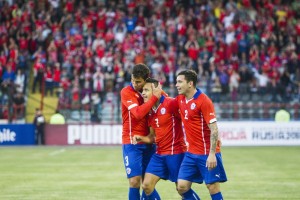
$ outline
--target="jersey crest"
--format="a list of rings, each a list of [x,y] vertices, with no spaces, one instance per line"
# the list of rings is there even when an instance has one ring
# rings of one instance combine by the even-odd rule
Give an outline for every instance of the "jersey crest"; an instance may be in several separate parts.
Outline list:
[[[161,113],[163,116],[166,112],[166,109],[163,107],[163,109],[162,107],[160,111]]]
[[[194,110],[196,108],[196,104],[194,103],[192,103],[190,108],[192,109],[190,110]]]

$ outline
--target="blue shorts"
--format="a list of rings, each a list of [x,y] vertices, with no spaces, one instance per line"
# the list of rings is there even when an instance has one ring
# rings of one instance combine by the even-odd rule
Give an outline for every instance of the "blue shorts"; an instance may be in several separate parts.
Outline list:
[[[151,158],[151,157],[155,152],[155,145],[149,144],[135,144],[137,145],[129,144],[124,144],[126,145],[122,145],[123,155],[123,159],[126,172],[127,176],[127,178],[130,178],[136,176],[144,176],[145,171],[148,164]]]
[[[200,155],[192,154],[188,152],[186,152],[179,172],[178,179],[187,180],[187,181],[196,182],[193,180],[197,179],[199,181],[203,182],[203,181],[207,184],[211,184],[217,182],[226,182],[227,180],[226,174],[223,165],[222,160],[221,153],[216,153],[217,165],[214,169],[210,170],[206,167],[206,163],[208,156],[209,155]]]
[[[150,173],[155,175],[161,178],[162,179],[169,180],[173,182],[177,182],[178,174],[180,167],[182,161],[184,157],[184,153],[180,154],[170,155],[162,155],[154,154],[151,159],[146,170],[146,173]]]

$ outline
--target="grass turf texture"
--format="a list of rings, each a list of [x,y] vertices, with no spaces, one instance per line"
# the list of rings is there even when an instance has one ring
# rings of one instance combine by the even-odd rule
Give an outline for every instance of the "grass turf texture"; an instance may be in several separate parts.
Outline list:
[[[0,199],[11,200],[80,200],[84,199],[89,200],[109,199],[110,200],[127,199],[128,183],[126,178],[121,155],[121,147],[74,147],[0,147]],[[223,147],[223,160],[229,181],[220,185],[224,198],[229,200],[234,199],[264,200],[271,199],[300,199],[300,175],[299,171],[300,161],[299,157],[300,147]],[[175,189],[174,184],[168,181],[159,181],[157,189],[163,200],[167,199],[172,200],[180,198]],[[202,200],[206,200],[210,199],[208,191],[204,185],[193,184],[193,188],[200,196]]]

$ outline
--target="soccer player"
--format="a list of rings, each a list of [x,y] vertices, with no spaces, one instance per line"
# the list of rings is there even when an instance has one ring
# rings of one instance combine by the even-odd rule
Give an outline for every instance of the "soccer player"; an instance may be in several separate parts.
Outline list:
[[[212,200],[219,200],[223,199],[220,189],[220,182],[226,182],[227,180],[226,174],[222,162],[218,132],[217,121],[213,104],[209,97],[202,93],[200,89],[196,88],[197,80],[197,73],[191,70],[186,70],[181,72],[177,76],[177,81],[176,86],[179,95],[176,97],[180,111],[183,124],[186,136],[187,147],[187,151],[181,165],[178,177],[178,192],[182,195],[184,200],[190,200],[195,199],[194,192],[190,189],[193,181],[198,172],[199,172],[209,191]]]
[[[152,107],[161,96],[162,91],[161,86],[153,88],[153,95],[147,103],[143,104],[143,99],[140,92],[141,92],[147,78],[149,78],[150,72],[149,68],[143,64],[138,64],[133,67],[131,78],[131,85],[124,87],[121,91],[121,98],[122,120],[123,125],[122,130],[122,144],[123,156],[125,168],[129,182],[129,192],[128,196],[129,200],[140,200],[140,195],[139,191],[143,176],[145,172],[146,167],[151,157],[154,152],[153,145],[149,144],[145,144],[141,143],[136,145],[133,144],[133,135],[139,135],[143,136],[148,135],[149,129],[146,116]]]
[[[142,136],[134,135],[134,143],[140,142],[151,143],[155,142],[157,148],[156,152],[152,157],[147,167],[142,186],[147,200],[160,200],[159,193],[155,190],[155,186],[160,179],[170,180],[171,181],[177,183],[177,179],[180,166],[186,150],[186,147],[183,134],[180,116],[176,100],[173,98],[162,95],[161,97],[152,108],[148,117],[148,123],[150,127],[150,133],[146,136]],[[148,78],[145,85],[144,84],[142,95],[144,99],[144,102],[148,102],[152,97],[152,83],[158,86],[158,81],[154,79]]]

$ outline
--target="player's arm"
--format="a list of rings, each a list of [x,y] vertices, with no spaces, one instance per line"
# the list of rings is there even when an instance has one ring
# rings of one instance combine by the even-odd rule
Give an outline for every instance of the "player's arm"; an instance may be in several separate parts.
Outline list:
[[[211,132],[210,137],[210,150],[208,158],[206,164],[209,170],[215,168],[217,164],[216,158],[215,156],[217,145],[219,139],[217,123],[216,122],[212,122],[214,123],[208,124]]]
[[[131,113],[135,119],[139,120],[145,117],[150,110],[154,105],[159,98],[160,98],[162,89],[161,90],[161,86],[157,86],[159,87],[153,89],[153,95],[149,100],[149,101],[141,105],[139,105],[137,100],[136,97],[133,97],[129,94],[125,92],[127,91],[122,91],[121,94],[122,103],[124,104]]]
[[[155,139],[155,133],[153,128],[151,126],[150,128],[150,133],[146,136],[134,135],[133,138],[133,144],[136,144],[140,142],[147,143],[154,143]]]
[[[201,105],[201,111],[204,117],[204,119],[208,125],[208,126],[210,130],[210,149],[208,158],[206,164],[206,168],[207,166],[209,170],[215,168],[217,164],[216,157],[215,155],[219,138],[216,115],[215,114],[214,107],[212,102],[208,97],[204,97],[204,99]]]
[[[149,100],[148,102],[141,104],[143,105],[133,104],[133,105],[128,107],[128,108],[133,116],[134,116],[134,118],[139,120],[143,118],[147,115],[150,110],[154,105],[158,99],[157,97],[153,95]]]

